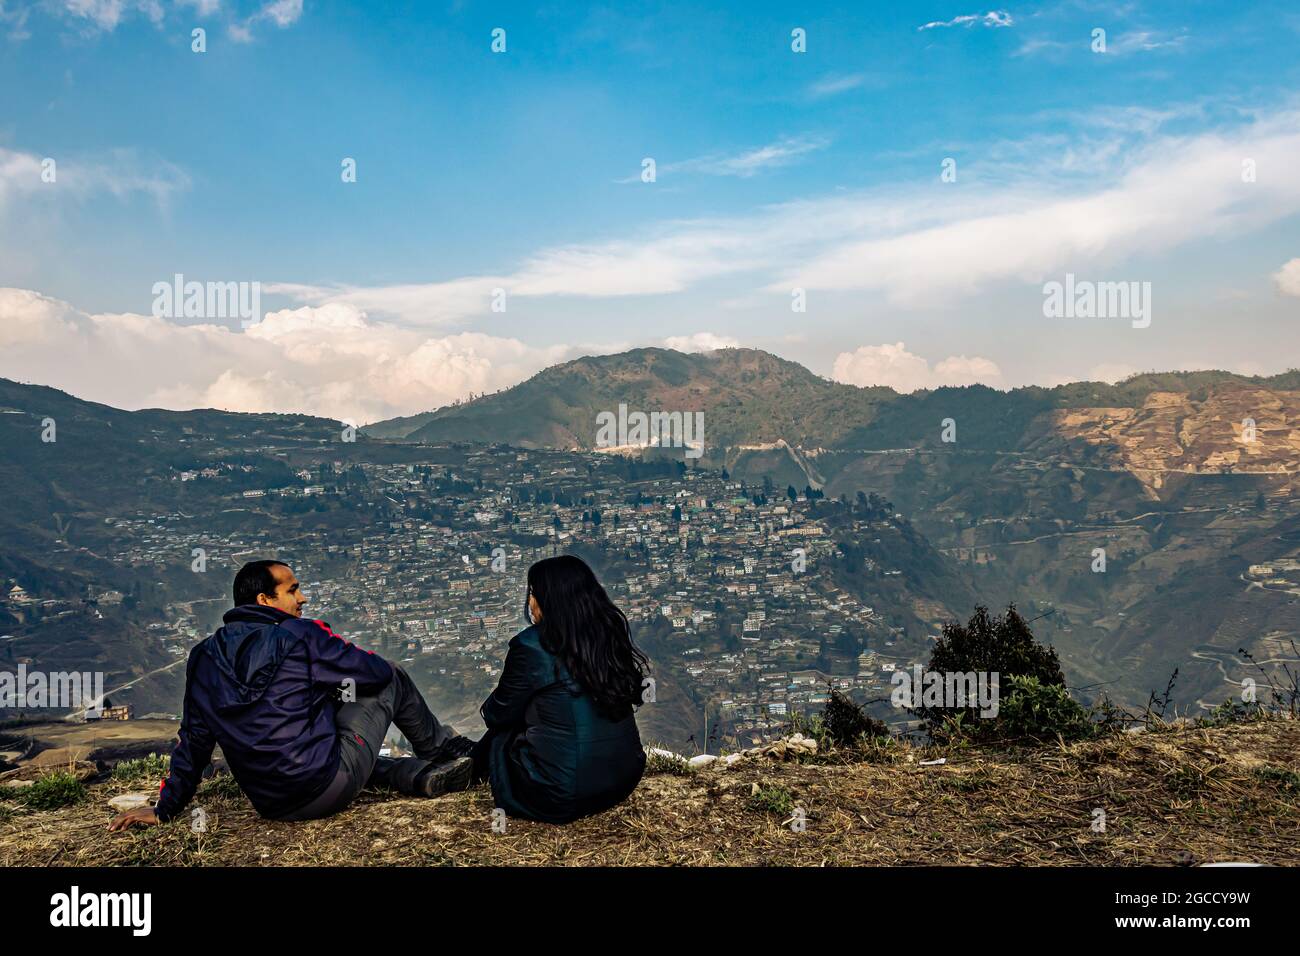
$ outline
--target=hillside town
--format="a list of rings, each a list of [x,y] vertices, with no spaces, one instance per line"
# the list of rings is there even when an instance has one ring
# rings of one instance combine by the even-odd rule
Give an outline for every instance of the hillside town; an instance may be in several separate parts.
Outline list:
[[[575,549],[608,568],[604,584],[631,623],[634,637],[687,693],[709,738],[684,725],[680,734],[701,748],[760,744],[780,734],[795,714],[817,711],[834,688],[862,699],[887,696],[890,671],[911,661],[893,654],[899,629],[838,580],[832,569],[846,561],[841,538],[889,535],[900,517],[880,511],[865,517],[812,491],[747,485],[722,472],[688,468],[679,460],[647,463],[592,453],[466,447],[455,462],[431,465],[324,462],[295,469],[291,480],[274,487],[224,488],[231,473],[256,482],[256,467],[222,465],[177,473],[169,480],[209,487],[210,515],[129,513],[104,519],[118,550],[109,558],[138,576],[182,582],[170,590],[187,591],[178,569],[190,569],[195,594],[171,594],[169,617],[143,626],[178,664],[209,631],[223,600],[205,596],[247,559],[272,556],[293,566],[311,601],[306,613],[325,620],[355,643],[405,663],[446,711],[472,724],[477,706],[496,682],[509,638],[523,627],[524,576],[532,561]],[[15,584],[7,603],[33,619],[73,613],[71,602],[38,602]],[[305,505],[334,519],[327,525],[273,520],[274,516]],[[87,594],[96,615],[124,600],[120,591]],[[824,516],[852,514],[850,524],[833,529]],[[866,557],[864,563],[880,576],[899,573]],[[387,521],[355,520],[379,509]]]

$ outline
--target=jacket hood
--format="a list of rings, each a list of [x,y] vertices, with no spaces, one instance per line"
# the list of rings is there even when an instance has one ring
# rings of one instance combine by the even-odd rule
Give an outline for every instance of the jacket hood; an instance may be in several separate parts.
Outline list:
[[[260,698],[274,677],[288,652],[301,637],[301,631],[281,625],[301,619],[277,609],[260,605],[243,605],[232,609],[223,616],[223,624],[207,642],[207,653],[225,679],[217,689],[215,704],[218,711],[246,705]]]

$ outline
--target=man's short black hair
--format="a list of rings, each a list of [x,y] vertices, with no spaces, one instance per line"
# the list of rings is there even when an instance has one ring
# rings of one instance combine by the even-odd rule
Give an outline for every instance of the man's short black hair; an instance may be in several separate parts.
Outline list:
[[[277,583],[270,569],[276,566],[288,567],[285,563],[277,560],[257,560],[245,564],[238,572],[234,580],[233,595],[235,606],[256,604],[258,594],[264,594],[271,597],[275,595]]]

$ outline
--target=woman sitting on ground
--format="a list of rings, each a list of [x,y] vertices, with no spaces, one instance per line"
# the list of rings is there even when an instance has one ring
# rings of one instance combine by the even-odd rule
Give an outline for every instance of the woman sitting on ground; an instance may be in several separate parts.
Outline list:
[[[649,660],[631,641],[627,617],[613,604],[589,567],[577,557],[566,555],[539,561],[528,570],[525,615],[530,625],[512,639],[497,688],[480,709],[488,731],[473,750],[476,777],[489,779],[496,806],[512,817],[562,824],[609,808],[624,800],[635,788],[644,771],[645,757],[633,711],[641,702]]]

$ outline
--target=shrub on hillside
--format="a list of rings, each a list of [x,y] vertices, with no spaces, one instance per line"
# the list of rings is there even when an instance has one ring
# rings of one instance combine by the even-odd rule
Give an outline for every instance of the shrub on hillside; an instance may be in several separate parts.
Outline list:
[[[860,706],[838,691],[832,690],[821,720],[821,728],[825,738],[831,745],[839,747],[856,747],[866,741],[889,736],[889,731],[884,723],[867,715]]]
[[[161,756],[151,752],[148,756],[136,759],[121,761],[113,769],[111,776],[115,781],[132,782],[143,779],[151,780],[155,782],[167,776],[169,771],[170,757],[165,755]]]
[[[751,809],[774,814],[784,817],[790,815],[794,809],[795,803],[794,795],[787,787],[772,784],[755,785],[756,789],[750,798],[749,805]]]
[[[1229,699],[1211,709],[1207,715],[1197,718],[1196,725],[1203,727],[1220,727],[1228,725],[1265,719],[1268,717],[1268,712],[1256,702],[1244,702]]]
[[[30,785],[18,791],[18,799],[27,808],[37,810],[53,810],[79,802],[86,797],[87,791],[83,783],[75,774],[65,771],[55,771],[42,776]]]
[[[999,733],[1006,737],[1046,740],[1059,738],[1069,741],[1090,738],[1097,735],[1098,729],[1087,710],[1070,696],[1066,688],[1060,685],[1043,685],[1037,677],[1013,676],[1007,683],[1007,695],[1001,702],[997,720]]]

